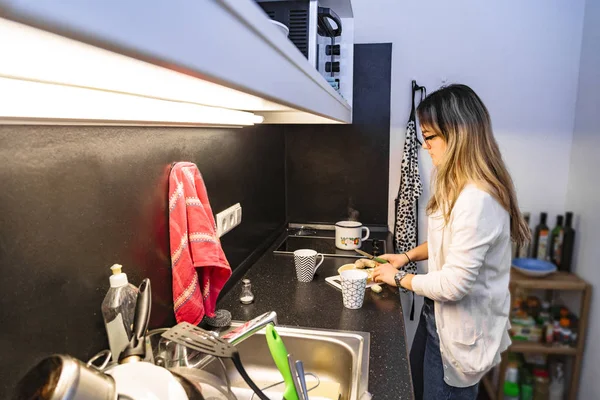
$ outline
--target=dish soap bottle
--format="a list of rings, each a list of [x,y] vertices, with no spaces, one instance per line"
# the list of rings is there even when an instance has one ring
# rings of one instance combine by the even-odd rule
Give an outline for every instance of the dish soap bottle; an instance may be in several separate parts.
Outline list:
[[[547,213],[543,212],[540,215],[540,223],[536,227],[534,237],[534,244],[532,254],[532,258],[536,258],[542,260],[546,260],[548,255],[549,233],[549,229],[547,225],[546,226]]]
[[[116,362],[119,358],[120,353],[124,350],[130,340],[132,332],[132,327],[138,292],[137,288],[128,282],[127,275],[121,271],[123,266],[119,264],[114,264],[111,268],[113,275],[110,276],[110,288],[107,293],[102,304],[101,308],[109,342],[109,346],[112,356],[112,360]]]

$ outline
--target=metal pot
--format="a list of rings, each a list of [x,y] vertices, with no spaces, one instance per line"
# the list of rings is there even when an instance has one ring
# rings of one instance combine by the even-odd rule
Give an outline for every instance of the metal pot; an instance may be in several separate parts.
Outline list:
[[[146,354],[146,332],[150,315],[151,295],[150,281],[146,278],[140,285],[136,306],[132,339],[119,357],[119,364],[114,364],[102,371],[91,364],[87,365],[72,357],[63,355],[56,355],[44,359],[25,376],[18,385],[14,399],[23,400],[110,400],[123,399],[140,400],[145,399],[186,400],[205,400],[200,391],[189,379],[148,362],[143,361]]]
[[[87,366],[82,362],[70,356],[57,354],[43,359],[22,378],[18,384],[13,399],[18,400],[74,400],[78,399],[97,400],[116,400],[116,384],[112,377]]]

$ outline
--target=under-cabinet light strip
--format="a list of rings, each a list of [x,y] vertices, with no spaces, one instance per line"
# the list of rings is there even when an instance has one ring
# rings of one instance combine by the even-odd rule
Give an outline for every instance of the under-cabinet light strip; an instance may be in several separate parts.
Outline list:
[[[104,91],[0,77],[0,122],[25,121],[29,119],[53,121],[60,120],[83,122],[88,121],[107,121],[138,125],[225,125],[236,126],[251,125],[262,122],[262,117],[251,113],[220,108],[150,98]]]
[[[115,94],[136,95],[135,99],[119,100],[125,102],[145,98],[177,102],[168,108],[182,107],[188,110],[177,113],[170,110],[169,115],[189,115],[190,106],[209,106],[213,115],[208,121],[195,121],[210,124],[219,124],[215,120],[215,116],[228,116],[232,114],[216,112],[216,107],[234,111],[243,110],[259,111],[270,110],[289,110],[289,108],[270,102],[264,99],[201,79],[86,44],[19,23],[0,18],[0,77],[13,78],[24,81],[41,82],[72,87],[67,91],[74,94],[73,90],[97,89]],[[100,101],[101,97],[105,99],[115,99],[111,96],[101,96],[96,93],[89,95]],[[262,117],[256,116],[252,120],[255,124]],[[0,92],[0,97],[4,100],[6,93]],[[230,121],[219,121],[230,126]],[[80,121],[88,118],[80,115]],[[39,89],[46,93],[49,88]],[[135,116],[129,116],[126,120],[131,120]],[[154,122],[156,117],[147,119]],[[148,105],[150,101],[145,101],[144,105]],[[37,115],[28,115],[35,119]]]

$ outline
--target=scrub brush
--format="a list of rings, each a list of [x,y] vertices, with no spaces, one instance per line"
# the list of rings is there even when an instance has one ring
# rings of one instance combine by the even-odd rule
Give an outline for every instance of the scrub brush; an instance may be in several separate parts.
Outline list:
[[[215,311],[215,317],[209,317],[205,315],[202,322],[205,323],[211,327],[216,328],[222,328],[230,326],[232,318],[231,314],[228,310],[220,309]]]

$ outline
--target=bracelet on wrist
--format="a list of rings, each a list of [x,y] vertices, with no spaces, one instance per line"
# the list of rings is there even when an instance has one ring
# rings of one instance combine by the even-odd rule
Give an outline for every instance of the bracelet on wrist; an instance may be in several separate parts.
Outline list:
[[[412,261],[408,255],[407,252],[402,253],[405,255],[408,260],[409,263],[412,262]]]

